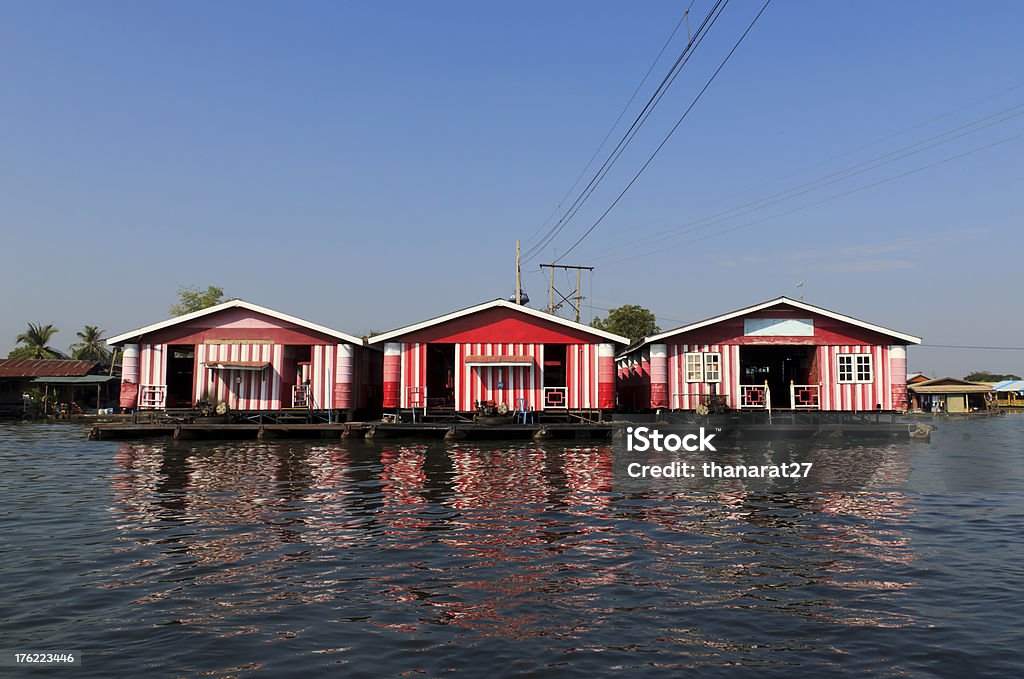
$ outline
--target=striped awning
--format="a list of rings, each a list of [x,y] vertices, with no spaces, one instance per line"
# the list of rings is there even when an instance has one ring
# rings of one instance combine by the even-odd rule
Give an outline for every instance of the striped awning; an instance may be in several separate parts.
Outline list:
[[[529,366],[534,364],[534,357],[527,355],[467,355],[464,360],[465,364],[471,366],[475,365],[479,366],[494,367],[521,366]]]
[[[270,366],[270,362],[250,361],[214,361],[204,363],[209,369],[218,370],[244,370],[261,371]]]

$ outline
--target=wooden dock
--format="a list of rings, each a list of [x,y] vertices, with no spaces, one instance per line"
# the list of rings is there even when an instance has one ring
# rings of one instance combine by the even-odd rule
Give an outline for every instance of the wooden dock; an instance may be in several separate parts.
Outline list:
[[[120,423],[97,423],[89,430],[88,439],[95,440],[133,439],[160,437],[178,440],[218,440],[328,439],[364,438],[368,440],[390,438],[437,439],[453,440],[476,439],[506,440],[587,439],[610,440],[614,431],[612,423],[558,423],[487,425],[472,423],[403,423],[365,422],[297,424],[157,423]]]
[[[628,422],[607,423],[554,423],[489,425],[473,423],[392,423],[375,421],[366,422],[295,424],[267,423],[165,423],[99,422],[89,428],[89,440],[118,440],[152,438],[170,438],[176,440],[348,439],[483,440],[617,440]],[[846,440],[929,441],[933,426],[915,423],[880,422],[855,424],[818,423],[814,424],[784,423],[711,426],[719,441],[800,440]],[[666,432],[674,430],[672,425],[663,424]],[[643,423],[657,429],[658,423]]]

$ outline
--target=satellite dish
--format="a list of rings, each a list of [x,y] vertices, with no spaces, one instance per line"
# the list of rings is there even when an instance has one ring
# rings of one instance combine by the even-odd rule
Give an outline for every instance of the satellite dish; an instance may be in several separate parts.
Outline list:
[[[520,304],[524,305],[528,304],[530,300],[528,295],[526,292],[521,290],[520,293]],[[509,295],[508,301],[512,303],[516,303],[516,294]]]

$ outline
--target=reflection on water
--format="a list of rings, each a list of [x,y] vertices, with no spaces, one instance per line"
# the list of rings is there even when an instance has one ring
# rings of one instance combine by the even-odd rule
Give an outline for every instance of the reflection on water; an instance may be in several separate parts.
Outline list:
[[[224,444],[195,449],[159,444],[121,444],[115,457],[123,472],[113,475],[113,514],[122,533],[120,549],[138,557],[115,571],[108,587],[147,585],[148,593],[132,604],[157,606],[166,624],[181,624],[222,637],[259,633],[266,616],[313,603],[337,605],[349,619],[413,635],[437,625],[455,625],[465,635],[580,639],[628,613],[664,621],[687,616],[684,609],[718,609],[718,616],[755,609],[841,625],[892,627],[914,623],[907,615],[871,605],[857,594],[894,592],[914,585],[909,577],[879,576],[882,567],[914,561],[901,525],[913,508],[905,494],[867,490],[774,497],[744,493],[740,480],[712,497],[651,486],[647,494],[628,497],[612,495],[612,448],[389,445],[348,449],[340,446]],[[688,630],[681,636],[661,639],[660,644],[679,644],[717,655],[744,646],[742,639]],[[887,486],[900,479],[898,468],[879,475]]]
[[[615,482],[625,455],[611,446],[301,442],[181,444],[146,443],[97,444],[82,449],[80,493],[96,511],[63,518],[80,534],[91,535],[66,573],[71,612],[103,610],[103,617],[71,627],[54,620],[40,629],[94,653],[82,671],[104,677],[143,665],[175,674],[218,676],[304,674],[338,664],[356,675],[470,673],[493,667],[499,673],[677,673],[684,668],[726,674],[738,668],[813,677],[826,671],[939,672],[977,666],[982,646],[991,665],[1005,670],[1017,663],[1013,634],[985,629],[992,608],[1020,610],[1012,593],[988,589],[969,604],[950,586],[966,587],[967,577],[943,567],[951,549],[963,564],[979,535],[944,523],[949,511],[1000,511],[1001,520],[985,528],[998,543],[1007,525],[1024,527],[1019,511],[1012,519],[992,497],[938,501],[913,489],[915,474],[934,479],[936,449],[918,444],[759,450],[756,454],[813,456],[817,476],[803,488],[774,493],[733,478],[706,487],[657,481],[626,489]],[[13,578],[27,578],[32,562],[5,548]],[[950,605],[972,619],[973,628],[948,621]],[[958,648],[937,664],[935,647]],[[28,593],[12,604],[29,606]]]

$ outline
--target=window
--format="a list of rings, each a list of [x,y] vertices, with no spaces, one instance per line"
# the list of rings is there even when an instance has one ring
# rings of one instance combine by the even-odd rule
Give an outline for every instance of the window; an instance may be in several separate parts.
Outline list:
[[[721,382],[721,357],[719,353],[704,353],[704,382]]]
[[[721,354],[717,352],[704,353],[694,352],[685,354],[685,363],[686,381],[690,383],[699,382],[721,382]]]
[[[855,357],[856,361],[856,376],[858,382],[872,382],[872,359],[871,355],[858,355]]]
[[[872,358],[871,354],[839,354],[837,357],[837,371],[839,383],[869,383],[873,381]]]
[[[701,382],[703,379],[703,358],[701,353],[688,353],[685,355],[686,365],[686,382]]]

